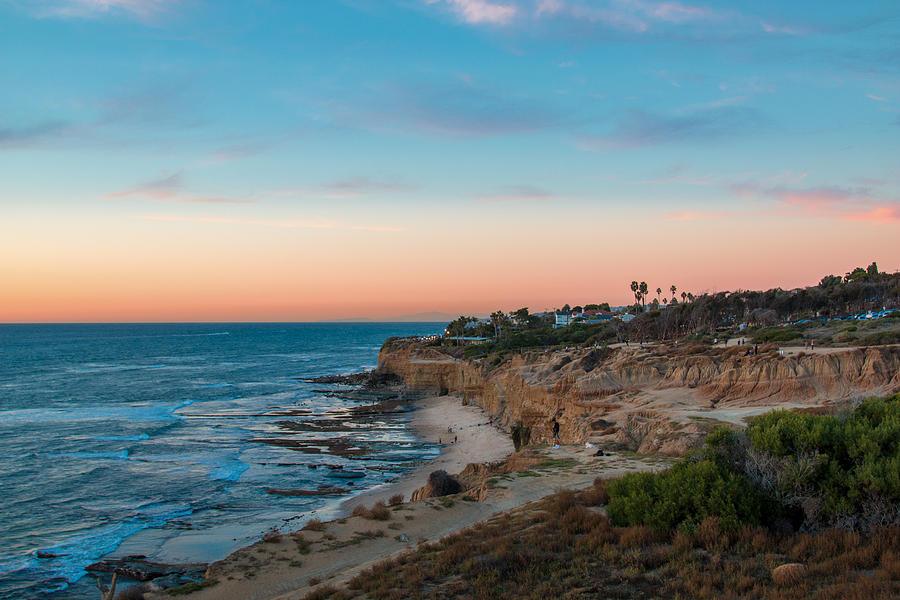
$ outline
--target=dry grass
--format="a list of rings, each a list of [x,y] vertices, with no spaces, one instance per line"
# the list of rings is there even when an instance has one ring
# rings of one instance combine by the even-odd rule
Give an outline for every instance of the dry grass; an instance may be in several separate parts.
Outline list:
[[[326,528],[325,524],[321,520],[317,518],[313,518],[306,523],[303,527],[302,530],[316,531],[320,532],[325,530]]]
[[[599,478],[594,481],[593,486],[584,490],[580,493],[580,498],[583,503],[588,506],[603,506],[609,503],[609,495],[604,486],[605,481]]]
[[[375,600],[409,598],[494,598],[527,599],[550,598],[746,598],[756,600],[856,598],[874,600],[900,597],[900,530],[883,530],[868,538],[841,531],[788,536],[750,525],[735,531],[724,531],[716,519],[705,519],[693,533],[662,533],[646,527],[614,527],[594,508],[603,483],[578,493],[564,490],[521,511],[507,513],[433,543],[423,543],[415,550],[370,568],[351,580],[345,593]],[[806,576],[799,576],[797,568],[784,569],[785,563],[799,563]],[[791,575],[776,575],[779,566]]]
[[[397,506],[403,503],[404,497],[402,494],[397,494],[392,496],[391,496],[389,500],[389,505],[392,506]]]
[[[276,528],[272,528],[264,533],[262,537],[262,541],[266,543],[276,543],[280,542],[284,535]]]
[[[369,509],[362,505],[356,506],[352,512],[352,515],[372,520],[379,520],[383,521],[390,520],[391,516],[391,512],[383,501],[378,501]]]
[[[772,578],[775,584],[782,587],[793,587],[800,583],[807,575],[807,570],[804,564],[796,563],[788,563],[776,567],[772,572]]]

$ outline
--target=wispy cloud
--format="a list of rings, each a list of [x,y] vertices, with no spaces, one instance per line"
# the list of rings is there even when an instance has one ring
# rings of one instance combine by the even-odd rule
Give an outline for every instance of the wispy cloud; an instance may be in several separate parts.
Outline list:
[[[583,135],[580,139],[580,146],[586,150],[639,147],[681,142],[691,142],[701,140],[711,140],[752,133],[767,127],[767,120],[756,110],[752,108],[724,104],[694,109],[676,114],[659,114],[636,109],[625,112],[609,133],[597,135]]]
[[[725,39],[737,36],[793,36],[806,34],[811,30],[804,26],[761,19],[735,11],[700,4],[672,1],[632,0],[487,0],[423,0],[427,6],[451,8],[464,22],[478,26],[487,24],[506,28],[573,38],[592,39],[602,32],[641,36],[672,35],[684,39]]]
[[[399,232],[406,231],[406,228],[392,226],[348,224],[327,220],[283,219],[261,219],[206,216],[193,216],[156,214],[154,215],[142,215],[138,218],[145,220],[169,222],[202,223],[244,225],[291,229],[315,229],[365,231],[380,232]]]
[[[65,120],[50,116],[35,124],[0,124],[0,149],[30,147],[115,147],[139,146],[145,149],[156,143],[167,142],[174,138],[196,136],[200,126],[205,124],[203,115],[198,108],[201,103],[188,97],[190,85],[177,82],[161,82],[155,85],[124,88],[115,93],[100,97],[76,99],[69,103],[82,111],[76,115],[67,114]],[[212,133],[204,140],[214,142],[220,134]]]
[[[808,28],[795,25],[783,24],[778,24],[764,21],[760,21],[760,26],[763,31],[768,34],[791,36],[795,36],[808,35],[812,31]]]
[[[464,137],[487,137],[536,131],[548,128],[563,121],[562,112],[549,103],[524,95],[515,96],[506,91],[460,81],[454,78],[443,82],[392,83],[382,86],[365,95],[347,100],[342,104],[329,104],[335,123],[343,126],[358,127],[375,131],[400,131],[432,135],[446,135]]]
[[[323,189],[348,197],[352,197],[364,195],[386,193],[405,193],[413,191],[418,188],[409,184],[397,181],[384,181],[362,176],[356,176],[331,182],[325,185]]]
[[[869,188],[863,187],[852,188],[836,186],[824,186],[804,188],[787,187],[782,185],[765,186],[750,182],[739,184],[735,184],[731,187],[745,198],[754,197],[763,197],[774,199],[777,203],[775,210],[783,214],[864,222],[876,224],[900,222],[900,200],[875,196]]]
[[[887,102],[888,100],[887,98],[873,94],[869,93],[871,94],[866,94],[866,97],[874,101],[881,102]]]
[[[132,188],[107,194],[108,198],[120,199],[125,198],[137,198],[161,201],[208,204],[240,204],[253,202],[252,200],[239,198],[198,195],[186,192],[184,188],[184,171],[178,171],[140,184]]]
[[[161,125],[182,128],[193,126],[199,122],[197,107],[202,103],[196,99],[190,98],[191,84],[179,81],[162,81],[150,85],[138,86],[120,90],[99,100],[98,107],[100,115],[94,126],[124,125]]]
[[[365,176],[355,176],[328,182],[315,186],[290,188],[276,190],[273,195],[281,197],[300,197],[330,199],[344,199],[383,194],[401,194],[408,193],[418,190],[418,186],[410,184],[397,180],[383,180],[375,179]]]
[[[26,147],[41,142],[58,135],[64,132],[68,129],[68,125],[60,121],[47,121],[40,124],[22,127],[4,127],[0,126],[0,150],[12,148],[17,148]]]
[[[31,2],[29,7],[37,16],[44,17],[69,18],[94,18],[99,16],[120,14],[129,15],[142,20],[149,20],[179,4],[179,0],[36,0]]]
[[[429,5],[446,5],[463,20],[468,23],[479,24],[508,25],[517,15],[520,10],[516,4],[485,0],[424,0]]]
[[[537,202],[546,201],[559,198],[559,196],[541,188],[529,185],[516,185],[505,187],[496,193],[477,196],[479,199],[485,202],[492,203],[524,202]]]

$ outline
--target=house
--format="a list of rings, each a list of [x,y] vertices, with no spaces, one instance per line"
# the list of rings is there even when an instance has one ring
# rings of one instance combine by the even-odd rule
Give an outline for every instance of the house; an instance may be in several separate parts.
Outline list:
[[[616,315],[616,317],[626,323],[627,323],[634,319],[635,315],[628,313],[624,313],[626,314]]]
[[[584,319],[585,322],[591,323],[595,323],[609,321],[614,317],[613,313],[608,311],[596,309],[589,310],[585,310],[580,316]]]
[[[554,328],[563,327],[568,325],[572,323],[574,319],[573,314],[568,312],[556,312],[555,315],[555,319]]]

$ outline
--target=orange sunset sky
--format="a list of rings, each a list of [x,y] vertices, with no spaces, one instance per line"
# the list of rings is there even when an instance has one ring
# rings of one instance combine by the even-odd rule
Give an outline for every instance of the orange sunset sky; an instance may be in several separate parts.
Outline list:
[[[876,261],[883,272],[900,270],[900,80],[896,50],[899,5],[892,3],[737,2],[722,0],[704,3],[556,0],[411,0],[257,3],[157,0],[43,0],[0,3],[0,274],[0,322],[304,321],[354,318],[389,319],[424,312],[471,314],[528,307],[532,312],[590,302],[630,303],[630,281],[693,292],[804,286]]]

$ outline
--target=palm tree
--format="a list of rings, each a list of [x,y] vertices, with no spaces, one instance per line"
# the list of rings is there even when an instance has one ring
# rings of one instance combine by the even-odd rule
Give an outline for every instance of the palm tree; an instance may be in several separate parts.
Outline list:
[[[659,286],[656,291],[657,295],[657,302],[659,302],[659,297],[661,296],[662,292],[661,288]]]
[[[640,301],[639,283],[636,281],[632,281],[630,288],[634,295],[635,299],[635,305]]]
[[[673,284],[670,288],[670,290],[672,294],[673,300],[676,298],[676,293],[677,289],[675,285]]]
[[[641,298],[642,306],[644,306],[644,301],[648,294],[649,289],[647,283],[642,281],[639,285],[639,287]]]
[[[687,293],[683,291],[682,291],[681,295],[682,299],[682,303],[684,303],[685,302],[687,297]]]

